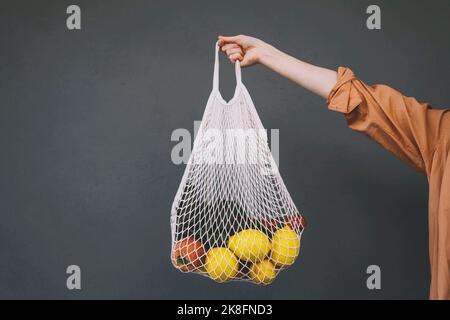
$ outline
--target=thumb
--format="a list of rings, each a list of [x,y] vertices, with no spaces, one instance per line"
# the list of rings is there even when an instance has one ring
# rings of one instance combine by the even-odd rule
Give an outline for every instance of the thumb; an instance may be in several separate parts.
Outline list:
[[[221,46],[228,43],[235,43],[241,46],[242,44],[243,38],[241,35],[237,35],[235,36],[219,36],[218,38],[219,46]]]

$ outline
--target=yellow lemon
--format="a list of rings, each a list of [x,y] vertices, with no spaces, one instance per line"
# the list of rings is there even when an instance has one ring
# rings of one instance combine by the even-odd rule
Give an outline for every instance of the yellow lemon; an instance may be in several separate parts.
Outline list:
[[[288,226],[285,227],[277,231],[273,234],[272,241],[272,248],[271,259],[274,264],[279,267],[283,267],[288,266],[293,264],[295,260],[299,253],[300,245],[300,239],[296,233]]]
[[[250,270],[249,275],[250,277],[255,283],[260,284],[267,284],[271,283],[274,278],[275,278],[277,274],[274,266],[273,263],[268,260],[264,260],[264,261],[257,263],[253,264]]]
[[[229,238],[228,243],[228,248],[240,259],[246,261],[257,262],[263,260],[268,254],[271,248],[271,244],[269,238],[262,232],[258,230],[251,229],[247,229],[239,232]]]
[[[228,248],[217,247],[209,250],[206,257],[205,264],[205,268],[211,278],[219,282],[224,282],[230,280],[235,277],[238,271],[239,265],[238,259],[236,257]]]

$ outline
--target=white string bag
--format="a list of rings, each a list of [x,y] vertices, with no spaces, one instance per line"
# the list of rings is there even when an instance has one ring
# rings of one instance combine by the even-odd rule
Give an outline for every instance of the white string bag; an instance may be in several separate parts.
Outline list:
[[[234,280],[243,280],[261,284],[271,283],[281,269],[293,264],[299,253],[301,236],[305,226],[305,221],[294,204],[283,182],[268,146],[267,135],[248,92],[241,80],[241,70],[239,61],[235,62],[236,86],[234,96],[228,103],[223,99],[219,90],[219,48],[216,43],[213,85],[191,155],[172,206],[171,216],[172,248],[171,258],[174,266],[184,272],[195,272],[209,277],[219,282]]]

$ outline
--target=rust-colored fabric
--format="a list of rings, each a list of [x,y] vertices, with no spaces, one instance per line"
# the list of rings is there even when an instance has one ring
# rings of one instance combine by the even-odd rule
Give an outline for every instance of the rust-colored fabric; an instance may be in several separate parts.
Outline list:
[[[417,102],[414,98],[404,96],[396,90],[384,85],[376,85],[370,86],[355,77],[354,73],[348,68],[340,67],[338,71],[338,81],[330,93],[327,101],[329,109],[344,113],[349,127],[354,130],[366,134],[402,160],[408,163],[426,175],[429,183],[429,214],[428,218],[429,240],[429,252],[431,272],[430,299],[450,299],[450,109],[443,110],[433,109],[427,104]]]

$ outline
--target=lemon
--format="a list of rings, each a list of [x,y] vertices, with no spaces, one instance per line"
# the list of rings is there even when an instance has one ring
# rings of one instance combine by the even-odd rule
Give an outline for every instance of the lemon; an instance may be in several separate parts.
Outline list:
[[[230,280],[235,277],[238,271],[239,265],[238,259],[236,257],[228,248],[217,247],[209,250],[206,257],[205,264],[205,268],[210,277],[215,280],[219,282],[224,282]]]
[[[288,266],[293,264],[295,260],[299,253],[300,245],[300,240],[298,236],[289,226],[285,226],[285,227],[277,231],[273,234],[272,241],[272,248],[271,259],[274,264],[279,267],[283,267]]]
[[[271,244],[269,238],[262,232],[258,230],[251,229],[247,229],[239,232],[229,238],[228,243],[228,247],[239,259],[247,261],[256,262],[263,260],[268,254],[271,248]]]
[[[268,260],[264,260],[264,261],[257,263],[253,264],[249,272],[250,277],[255,283],[260,284],[269,284],[275,278],[277,273],[273,264],[273,263]]]

